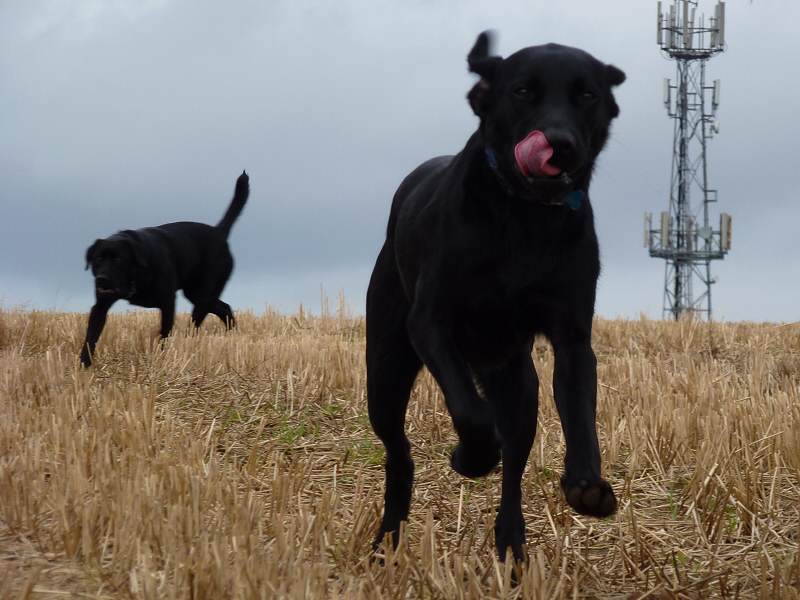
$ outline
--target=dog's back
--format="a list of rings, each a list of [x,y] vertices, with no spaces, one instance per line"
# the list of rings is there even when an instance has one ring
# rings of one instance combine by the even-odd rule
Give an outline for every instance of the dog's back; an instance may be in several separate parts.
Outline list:
[[[232,257],[225,232],[214,226],[197,222],[182,221],[163,224],[158,226],[144,228],[130,232],[156,255],[161,254],[162,258],[170,263],[178,277],[177,288],[183,288],[188,280],[201,274],[205,270],[214,268],[216,264],[232,262]]]

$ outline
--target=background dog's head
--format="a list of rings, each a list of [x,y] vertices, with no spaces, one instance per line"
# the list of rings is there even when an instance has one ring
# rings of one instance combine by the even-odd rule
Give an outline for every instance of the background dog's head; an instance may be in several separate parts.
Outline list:
[[[137,281],[141,280],[141,275],[148,267],[147,260],[139,243],[132,239],[116,235],[109,238],[98,239],[86,250],[86,269],[91,268],[95,281],[95,290],[98,297],[103,296],[126,299],[131,297],[136,291]]]
[[[604,64],[583,50],[554,44],[525,48],[504,59],[490,54],[490,32],[482,32],[468,56],[469,70],[481,77],[468,94],[469,103],[480,120],[484,140],[495,153],[500,167],[515,185],[527,190],[547,190],[565,173],[578,180],[589,175],[595,160],[607,141],[610,123],[620,112],[611,89],[625,81],[625,74],[615,66]]]

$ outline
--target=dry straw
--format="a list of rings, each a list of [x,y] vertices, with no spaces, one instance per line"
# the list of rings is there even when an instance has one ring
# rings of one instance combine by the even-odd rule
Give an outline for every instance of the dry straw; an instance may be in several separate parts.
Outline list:
[[[522,488],[531,559],[514,586],[510,567],[494,560],[492,525],[499,492],[498,474],[476,481],[463,480],[448,468],[448,453],[455,440],[439,391],[427,374],[419,378],[407,419],[417,471],[411,518],[399,547],[382,566],[368,561],[368,547],[381,511],[383,451],[370,430],[365,408],[364,323],[343,311],[321,317],[241,314],[237,331],[227,334],[213,322],[195,335],[184,315],[163,348],[155,343],[156,314],[141,312],[112,316],[100,343],[94,369],[81,371],[76,360],[85,322],[84,315],[19,311],[0,312],[0,598],[350,598],[800,598],[800,326],[599,321],[594,332],[600,377],[599,424],[605,471],[621,499],[618,515],[602,521],[579,517],[567,508],[557,487],[564,445],[551,393],[552,352],[542,340],[533,351],[542,383],[539,432]]]

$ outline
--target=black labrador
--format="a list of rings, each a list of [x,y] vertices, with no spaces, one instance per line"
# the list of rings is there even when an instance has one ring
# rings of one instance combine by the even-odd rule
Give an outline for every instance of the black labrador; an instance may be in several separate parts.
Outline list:
[[[174,320],[176,291],[181,289],[188,300],[193,303],[192,321],[198,328],[209,312],[215,314],[230,328],[235,322],[231,307],[219,298],[233,270],[233,260],[227,240],[232,226],[242,211],[250,192],[248,175],[244,171],[237,180],[233,198],[224,216],[216,226],[193,222],[178,222],[140,229],[121,231],[107,238],[97,240],[86,250],[86,268],[91,267],[94,276],[96,301],[90,312],[86,337],[80,356],[81,364],[90,366],[97,341],[105,324],[108,310],[120,298],[138,306],[161,309],[160,337],[164,338],[170,334]]]
[[[537,422],[539,380],[531,357],[534,336],[541,333],[550,340],[555,354],[554,394],[566,442],[565,470],[560,482],[568,503],[580,514],[602,517],[616,512],[615,492],[601,476],[600,454],[596,429],[596,359],[590,344],[596,285],[601,266],[588,191],[595,160],[607,141],[611,121],[620,113],[611,89],[626,80],[623,72],[581,50],[554,44],[524,48],[505,59],[489,54],[489,32],[483,32],[468,56],[469,70],[481,77],[467,97],[481,124],[458,155],[433,158],[412,171],[399,186],[392,203],[386,240],[377,259],[367,291],[367,366],[368,408],[372,427],[386,448],[384,514],[373,547],[377,549],[386,533],[394,534],[409,514],[414,468],[404,424],[410,390],[423,363],[429,369],[443,392],[459,441],[450,458],[453,469],[467,477],[484,476],[503,460],[502,495],[495,523],[497,551],[503,560],[509,548],[517,561],[524,558],[525,525],[521,508],[521,479],[534,439]]]

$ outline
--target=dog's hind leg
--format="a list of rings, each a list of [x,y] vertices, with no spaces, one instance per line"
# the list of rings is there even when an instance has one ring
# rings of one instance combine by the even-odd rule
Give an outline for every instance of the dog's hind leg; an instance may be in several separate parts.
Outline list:
[[[194,302],[194,307],[191,316],[192,323],[195,328],[199,328],[209,312],[207,305],[204,303]]]
[[[235,327],[235,319],[231,307],[226,303],[219,299],[215,299],[211,304],[210,311],[220,319],[225,325],[228,330]]]
[[[518,561],[524,560],[525,525],[521,507],[521,480],[534,440],[537,424],[539,382],[531,357],[531,347],[527,347],[502,368],[479,371],[476,375],[486,396],[492,407],[502,442],[502,488],[500,505],[495,522],[496,545],[500,560],[505,560],[508,549],[512,550],[513,558]]]
[[[202,300],[193,301],[195,305],[192,312],[192,323],[198,329],[207,315],[211,313],[217,316],[225,325],[227,330],[235,326],[235,319],[231,307],[226,303],[218,299],[208,301]]]
[[[422,364],[409,342],[405,324],[408,307],[394,262],[393,255],[387,243],[379,255],[370,283],[367,296],[366,329],[367,388],[369,416],[373,429],[386,448],[384,512],[380,527],[373,543],[373,549],[377,550],[387,532],[392,534],[392,542],[395,548],[399,540],[397,534],[401,522],[408,518],[413,481],[414,467],[410,452],[410,445],[405,433],[405,417],[411,389]]]
[[[235,325],[235,319],[230,306],[219,298],[232,271],[233,265],[233,260],[228,250],[222,255],[212,268],[184,288],[184,294],[194,305],[192,316],[192,323],[198,329],[206,317],[210,312],[220,318],[228,330]]]

